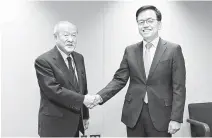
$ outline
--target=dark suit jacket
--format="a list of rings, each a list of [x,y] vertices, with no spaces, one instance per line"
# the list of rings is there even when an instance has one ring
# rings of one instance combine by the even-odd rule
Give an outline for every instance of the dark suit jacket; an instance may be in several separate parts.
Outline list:
[[[86,74],[84,64],[84,60],[82,55],[76,52],[73,52],[73,56],[76,66],[78,77],[79,83],[79,87],[75,86],[71,78],[73,77],[70,72],[64,60],[56,47],[53,48],[53,49],[43,54],[36,59],[35,64],[36,73],[40,90],[40,97],[41,95],[40,103],[38,127],[38,132],[40,136],[45,137],[51,136],[52,137],[73,137],[77,131],[80,118],[83,119],[89,119],[89,114],[88,109],[83,105],[84,95],[87,94],[87,89]],[[84,128],[81,128],[81,130],[84,134]]]
[[[103,89],[99,93],[103,100],[102,104],[108,100],[120,91],[126,84],[130,77],[130,82],[125,98],[122,114],[122,122],[132,129],[135,126],[141,112],[143,104],[143,100],[147,90],[148,96],[148,102],[149,110],[152,121],[154,125],[157,130],[162,131],[168,130],[168,124],[171,119],[178,122],[183,122],[183,116],[185,101],[185,94],[186,90],[185,85],[185,75],[186,77],[184,58],[180,46],[176,44],[160,39],[153,59],[148,78],[146,78],[144,67],[143,58],[143,42],[138,43],[127,47],[124,54],[120,67],[116,72],[111,82]]]

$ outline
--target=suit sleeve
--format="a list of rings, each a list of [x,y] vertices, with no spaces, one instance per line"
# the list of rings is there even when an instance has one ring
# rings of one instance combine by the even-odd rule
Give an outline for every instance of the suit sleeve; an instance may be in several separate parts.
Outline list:
[[[80,94],[65,88],[60,85],[62,84],[59,84],[54,76],[54,73],[48,62],[43,59],[39,59],[38,57],[35,62],[35,68],[39,86],[41,90],[47,98],[52,101],[68,108],[71,108],[77,110],[78,112],[83,105],[84,95],[82,95]]]
[[[85,67],[84,58],[82,58],[82,60],[84,68],[84,71],[85,75],[84,73],[85,77],[85,81],[84,79],[85,83],[85,85],[84,88],[85,86],[84,91],[85,89],[84,95],[88,94],[87,86],[87,82],[86,71]],[[84,104],[83,107],[83,119],[89,119],[89,110]]]
[[[119,68],[116,72],[113,78],[106,87],[101,90],[101,91],[96,94],[99,94],[100,95],[103,101],[101,104],[105,103],[107,101],[119,92],[126,84],[129,78],[129,68],[127,60],[127,49],[126,47],[124,54],[124,55]]]
[[[186,95],[186,89],[185,85],[186,81],[186,74],[185,63],[181,48],[182,47],[178,46],[177,47],[174,53],[172,67],[172,80],[173,94],[172,111],[171,116],[171,120],[176,121],[182,123],[183,121],[183,116],[185,103]]]

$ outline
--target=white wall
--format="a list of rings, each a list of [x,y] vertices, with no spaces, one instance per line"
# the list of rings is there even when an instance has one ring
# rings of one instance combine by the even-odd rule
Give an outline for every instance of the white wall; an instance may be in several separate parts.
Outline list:
[[[33,63],[36,57],[54,46],[54,40],[52,35],[53,27],[59,20],[69,20],[78,26],[79,32],[77,51],[84,54],[87,74],[89,94],[94,94],[108,83],[119,66],[124,50],[127,45],[141,41],[141,38],[138,32],[135,17],[135,13],[138,8],[144,4],[154,4],[160,9],[163,15],[162,24],[161,37],[181,45],[185,57],[187,72],[187,98],[185,110],[184,120],[188,117],[187,104],[194,102],[203,102],[212,101],[209,85],[212,80],[212,66],[209,59],[212,59],[212,49],[211,44],[212,28],[211,24],[212,20],[212,2],[171,2],[152,0],[144,1],[136,0],[127,2],[28,2],[16,6],[20,14],[16,14],[17,18],[8,18],[13,15],[8,14],[7,21],[3,24],[2,33],[1,79],[1,88],[2,132],[2,136],[37,136],[37,117],[39,105],[39,92]],[[122,91],[105,104],[96,108],[91,111],[90,127],[87,134],[102,134],[102,136],[126,136],[126,131],[125,127],[121,122],[121,111],[127,86]],[[190,136],[189,126],[185,120],[182,125],[182,129],[173,136]]]

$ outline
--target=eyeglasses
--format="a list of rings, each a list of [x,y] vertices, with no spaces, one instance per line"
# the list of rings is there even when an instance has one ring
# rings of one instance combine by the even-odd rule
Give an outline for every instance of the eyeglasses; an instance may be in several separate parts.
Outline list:
[[[149,18],[145,20],[140,20],[136,21],[139,23],[137,24],[142,26],[146,23],[145,22],[149,25],[153,24],[155,20],[156,20],[158,19]]]

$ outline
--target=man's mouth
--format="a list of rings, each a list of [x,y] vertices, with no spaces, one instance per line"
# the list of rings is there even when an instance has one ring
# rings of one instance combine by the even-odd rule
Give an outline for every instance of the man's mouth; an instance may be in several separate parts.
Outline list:
[[[141,30],[145,33],[147,33],[151,31],[150,29]]]
[[[72,44],[66,44],[66,46],[71,47],[74,45]]]

